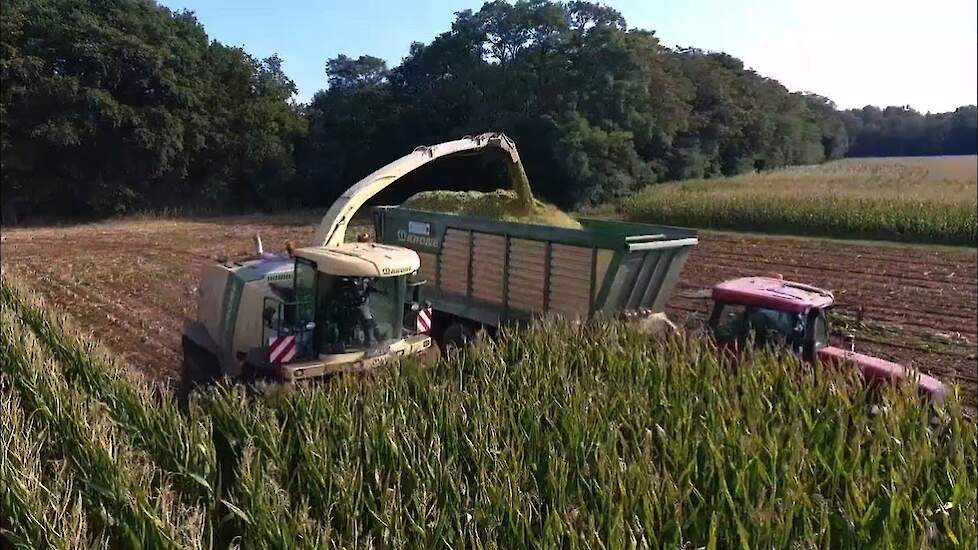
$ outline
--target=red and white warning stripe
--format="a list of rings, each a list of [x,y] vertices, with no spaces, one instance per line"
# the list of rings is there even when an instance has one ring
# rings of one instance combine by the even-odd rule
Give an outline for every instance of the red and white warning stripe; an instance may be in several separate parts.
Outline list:
[[[432,312],[431,308],[425,308],[418,311],[416,327],[418,333],[427,333],[431,328],[431,324]]]
[[[295,336],[282,336],[270,338],[268,347],[269,353],[269,359],[271,363],[286,363],[294,358],[297,352],[296,347]]]

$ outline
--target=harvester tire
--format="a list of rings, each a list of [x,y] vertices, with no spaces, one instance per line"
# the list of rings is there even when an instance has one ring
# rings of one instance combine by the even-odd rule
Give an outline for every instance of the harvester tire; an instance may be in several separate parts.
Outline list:
[[[189,405],[190,394],[197,388],[214,384],[219,377],[219,370],[216,358],[210,353],[191,341],[184,339],[183,346],[183,358],[180,381],[177,390],[177,398],[179,406],[185,410]]]

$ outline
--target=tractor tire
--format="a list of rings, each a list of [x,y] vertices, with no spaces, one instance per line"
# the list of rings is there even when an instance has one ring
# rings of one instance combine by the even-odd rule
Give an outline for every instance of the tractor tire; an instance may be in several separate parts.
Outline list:
[[[190,395],[196,388],[209,386],[215,384],[221,376],[217,360],[211,353],[190,341],[185,339],[183,343],[183,358],[180,381],[177,390],[177,401],[180,408],[185,411],[189,408]]]
[[[475,340],[476,334],[476,330],[468,323],[457,321],[453,321],[445,330],[442,336],[440,345],[442,356],[447,357],[460,352],[469,344]]]

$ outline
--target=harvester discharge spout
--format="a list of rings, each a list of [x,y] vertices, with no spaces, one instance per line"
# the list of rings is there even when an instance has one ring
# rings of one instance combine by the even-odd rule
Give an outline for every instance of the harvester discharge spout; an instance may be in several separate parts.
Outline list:
[[[368,175],[346,191],[336,200],[322,220],[315,234],[314,246],[333,247],[343,243],[348,224],[357,211],[372,197],[405,175],[439,158],[477,154],[486,151],[498,151],[506,162],[507,170],[511,185],[516,193],[521,207],[528,212],[533,208],[534,202],[527,177],[514,142],[503,133],[486,133],[475,136],[466,136],[460,139],[430,146],[418,146],[411,153],[392,162]]]

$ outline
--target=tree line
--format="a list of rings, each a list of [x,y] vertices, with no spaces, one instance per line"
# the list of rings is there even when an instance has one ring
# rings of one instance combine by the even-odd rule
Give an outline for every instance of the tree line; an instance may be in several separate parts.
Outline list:
[[[427,44],[413,43],[406,58],[394,68],[376,57],[340,55],[324,63],[327,86],[304,105],[293,100],[296,89],[276,55],[263,60],[209,38],[191,11],[174,12],[149,0],[5,0],[0,23],[0,100],[3,212],[5,222],[36,217],[95,217],[148,209],[193,207],[224,210],[326,205],[363,175],[418,146],[490,130],[507,132],[516,140],[537,194],[566,208],[613,200],[651,182],[711,177],[854,156],[955,154],[976,153],[976,111],[973,105],[948,113],[922,115],[906,107],[841,111],[825,96],[791,92],[724,53],[663,46],[653,31],[631,28],[615,9],[585,1],[497,0],[456,14],[451,27]],[[492,187],[499,184],[497,166],[476,171],[449,163],[417,177],[417,184],[443,188]]]
[[[850,140],[847,155],[855,157],[956,155],[978,153],[978,132],[976,126],[978,111],[974,105],[958,107],[954,112],[921,114],[908,106],[900,107],[891,106],[881,110],[872,106],[844,111],[840,114]]]

